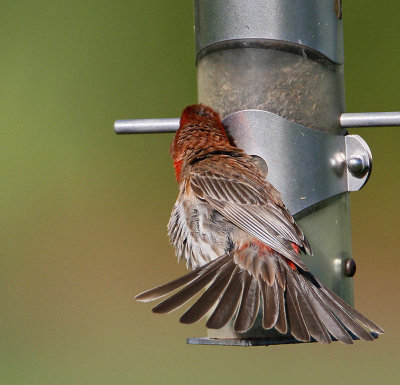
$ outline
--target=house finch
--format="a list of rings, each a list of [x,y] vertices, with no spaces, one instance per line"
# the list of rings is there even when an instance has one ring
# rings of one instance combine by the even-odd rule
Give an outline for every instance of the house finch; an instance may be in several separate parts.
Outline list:
[[[179,127],[170,149],[179,186],[179,194],[173,209],[168,226],[169,235],[179,258],[184,258],[192,271],[186,275],[140,294],[135,298],[141,301],[154,300],[180,289],[152,309],[157,313],[166,313],[178,308],[205,288],[204,292],[182,316],[179,321],[187,324],[194,323],[213,310],[206,323],[207,328],[221,328],[233,318],[233,329],[237,332],[245,332],[251,328],[260,310],[262,309],[262,326],[266,329],[274,328],[282,334],[290,333],[298,341],[310,341],[311,337],[320,342],[331,343],[332,337],[350,345],[353,341],[348,330],[362,340],[374,340],[370,332],[383,333],[382,329],[362,315],[320,282],[308,269],[301,258],[302,253],[313,254],[306,238],[283,203],[280,194],[266,179],[267,167],[262,158],[249,155],[231,143],[217,113],[205,105],[194,105],[186,108],[182,114]]]

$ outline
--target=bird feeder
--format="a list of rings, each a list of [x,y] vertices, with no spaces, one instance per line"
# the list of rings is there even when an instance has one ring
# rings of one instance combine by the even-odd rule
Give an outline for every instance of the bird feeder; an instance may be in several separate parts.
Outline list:
[[[372,155],[366,143],[359,135],[348,135],[346,127],[400,125],[400,112],[368,113],[345,113],[343,65],[344,61],[341,0],[195,0],[194,4],[198,100],[220,113],[226,128],[236,145],[252,155],[262,156],[268,164],[268,180],[281,192],[283,200],[312,245],[314,256],[304,256],[304,261],[315,275],[349,304],[353,304],[353,277],[356,268],[351,253],[351,236],[349,192],[359,190],[368,180],[372,166]],[[257,322],[247,333],[234,333],[231,323],[219,330],[208,330],[208,337],[187,339],[190,344],[248,345],[265,345],[297,342],[292,337],[262,328]],[[117,134],[175,132],[179,126],[179,119],[116,120],[115,129]]]

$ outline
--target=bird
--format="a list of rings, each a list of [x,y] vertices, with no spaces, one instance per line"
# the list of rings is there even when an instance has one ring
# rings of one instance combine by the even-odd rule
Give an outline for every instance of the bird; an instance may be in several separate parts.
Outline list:
[[[267,330],[274,329],[283,335],[290,334],[296,341],[307,342],[313,340],[323,343],[329,343],[335,339],[346,344],[352,344],[354,334],[359,340],[374,341],[373,333],[382,334],[383,329],[365,317],[327,287],[308,269],[301,256],[305,254],[312,254],[311,246],[285,205],[278,190],[267,181],[268,166],[261,157],[248,154],[236,146],[225,130],[220,117],[211,107],[201,104],[195,104],[185,108],[182,113],[179,126],[170,148],[179,192],[168,225],[168,233],[179,260],[183,259],[191,271],[185,275],[137,295],[135,299],[145,302],[165,298],[151,310],[156,313],[167,313],[179,308],[193,298],[197,298],[179,319],[182,324],[192,324],[207,316],[206,327],[212,329],[220,329],[230,322],[235,332],[243,333],[251,329],[257,317],[261,318],[262,327]]]

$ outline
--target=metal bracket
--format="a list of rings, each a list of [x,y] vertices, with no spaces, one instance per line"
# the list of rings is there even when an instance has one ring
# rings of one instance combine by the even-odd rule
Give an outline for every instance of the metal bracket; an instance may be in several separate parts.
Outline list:
[[[269,167],[268,180],[281,192],[283,200],[293,215],[311,206],[338,194],[348,191],[357,191],[367,182],[372,168],[372,157],[368,145],[359,135],[350,135],[344,136],[330,134],[307,128],[269,112],[260,110],[242,110],[234,113],[226,117],[223,122],[236,145],[251,154],[261,156],[267,163]],[[120,120],[115,122],[115,130],[118,134],[138,133],[175,132],[179,126],[179,119],[139,119],[137,120]],[[343,116],[351,115],[353,127],[358,116],[358,124],[362,124],[364,115],[370,114],[342,114],[341,121]],[[391,123],[399,123],[400,113],[391,113],[397,115],[397,120],[392,118]],[[379,123],[379,115],[388,113],[375,113],[375,123]]]
[[[343,136],[330,134],[304,127],[267,111],[255,110],[244,110],[232,114],[225,118],[223,122],[227,130],[238,147],[253,155],[261,156],[267,163],[269,168],[268,180],[281,192],[283,200],[292,214],[296,214],[305,209],[338,194],[348,191],[357,191],[366,183],[372,166],[372,158],[369,148],[363,139],[357,135],[351,135]]]

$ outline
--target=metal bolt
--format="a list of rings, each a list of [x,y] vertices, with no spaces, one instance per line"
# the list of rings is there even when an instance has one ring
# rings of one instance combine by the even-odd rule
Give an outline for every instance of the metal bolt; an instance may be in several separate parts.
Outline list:
[[[362,178],[365,175],[369,168],[367,163],[362,155],[352,155],[348,158],[347,163],[347,165],[348,169],[352,175],[358,178]]]
[[[345,155],[342,153],[336,153],[330,160],[330,165],[337,175],[340,176],[342,175],[345,168],[346,160]]]
[[[355,259],[350,258],[345,260],[345,270],[344,272],[346,277],[352,277],[355,275],[356,271],[356,264],[354,260]]]
[[[342,1],[340,0],[335,0],[334,3],[334,7],[335,13],[337,17],[339,20],[342,19]]]

